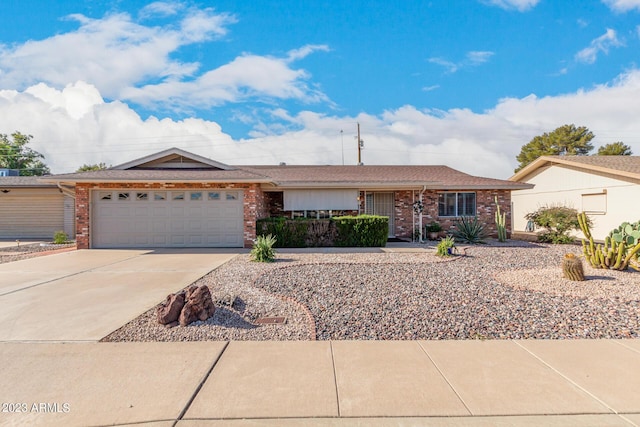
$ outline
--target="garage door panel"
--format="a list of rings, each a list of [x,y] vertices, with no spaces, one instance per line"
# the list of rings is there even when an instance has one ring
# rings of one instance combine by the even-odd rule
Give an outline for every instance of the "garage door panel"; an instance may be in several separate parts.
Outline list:
[[[119,191],[115,190],[111,199],[103,199],[94,194],[92,207],[93,223],[92,227],[93,247],[241,247],[243,243],[243,209],[242,192],[236,191],[230,192],[237,197],[228,199],[224,191],[201,192],[167,191],[157,192],[137,190]],[[131,195],[123,200],[118,195],[127,193]],[[209,197],[209,193],[216,193],[217,197]],[[146,193],[146,197],[138,196]]]

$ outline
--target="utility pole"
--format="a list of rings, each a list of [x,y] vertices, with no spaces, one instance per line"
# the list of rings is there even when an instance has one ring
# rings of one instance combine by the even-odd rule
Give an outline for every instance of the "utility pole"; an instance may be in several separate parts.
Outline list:
[[[363,164],[361,160],[361,151],[364,144],[365,143],[361,140],[360,133],[360,126],[358,121],[357,126],[357,135],[358,155],[358,165],[362,165]]]
[[[343,135],[343,131],[342,129],[340,130],[341,140],[342,158],[342,164],[344,167],[344,146]]]

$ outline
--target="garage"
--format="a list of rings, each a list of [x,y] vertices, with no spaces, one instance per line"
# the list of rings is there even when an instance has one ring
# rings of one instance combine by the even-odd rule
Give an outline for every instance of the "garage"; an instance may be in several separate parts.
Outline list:
[[[123,189],[121,190],[92,190],[92,248],[154,247],[243,247],[243,191],[234,189],[172,190]]]
[[[49,185],[38,182],[38,177],[30,177],[10,176],[8,177],[0,177],[0,239],[42,239],[51,240],[56,231],[65,231],[69,236],[74,237],[73,211],[74,200],[66,196],[54,185]]]

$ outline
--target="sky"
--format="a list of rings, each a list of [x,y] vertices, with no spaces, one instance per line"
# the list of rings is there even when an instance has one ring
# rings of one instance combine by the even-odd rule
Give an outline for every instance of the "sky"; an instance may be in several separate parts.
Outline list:
[[[592,142],[596,147],[621,140],[640,156],[640,0],[431,0],[276,0],[234,1],[44,0],[9,0],[0,4],[0,131],[6,135],[16,131],[33,136],[30,147],[43,154],[53,173],[72,172],[84,164],[116,165],[175,146],[231,165],[272,164],[357,164],[357,124],[363,141],[363,164],[443,164],[473,175],[507,179],[518,164],[515,157],[532,138],[568,123],[587,127],[596,135]]]

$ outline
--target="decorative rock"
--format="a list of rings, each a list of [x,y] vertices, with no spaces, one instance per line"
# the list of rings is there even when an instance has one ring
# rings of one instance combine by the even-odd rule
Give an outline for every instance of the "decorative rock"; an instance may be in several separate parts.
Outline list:
[[[209,289],[205,284],[199,287],[193,286],[187,289],[184,307],[183,307],[179,317],[179,322],[181,326],[185,326],[197,320],[205,321],[215,313],[215,307]]]
[[[156,310],[157,322],[162,325],[167,325],[173,322],[177,322],[181,312],[185,304],[185,296],[183,291],[178,293],[168,295],[164,303],[161,304]]]

